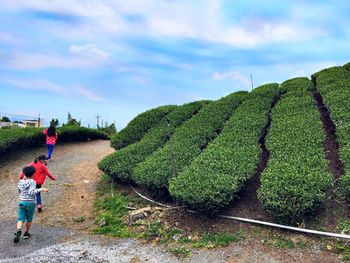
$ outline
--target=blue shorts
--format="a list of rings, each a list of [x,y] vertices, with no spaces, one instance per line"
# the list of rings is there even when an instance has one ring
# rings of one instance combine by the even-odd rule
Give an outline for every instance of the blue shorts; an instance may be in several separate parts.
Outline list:
[[[21,201],[20,203],[19,201],[18,212],[18,221],[27,222],[31,222],[33,221],[33,217],[35,210],[35,203],[33,202],[27,202]]]

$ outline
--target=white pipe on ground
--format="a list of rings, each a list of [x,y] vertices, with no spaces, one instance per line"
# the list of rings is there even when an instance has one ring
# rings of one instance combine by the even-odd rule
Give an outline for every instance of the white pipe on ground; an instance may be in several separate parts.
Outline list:
[[[314,230],[295,227],[278,224],[263,221],[232,216],[224,215],[218,215],[218,217],[228,219],[251,223],[256,224],[272,227],[290,230],[305,233],[319,235],[338,238],[349,239],[350,241],[350,235],[340,234],[336,233],[326,232]],[[172,207],[155,201],[141,194],[135,189],[131,186],[134,192],[142,198],[148,201],[156,204],[162,206],[169,208],[174,209],[184,208],[185,206]],[[187,210],[188,212],[195,213],[195,211],[191,210]]]

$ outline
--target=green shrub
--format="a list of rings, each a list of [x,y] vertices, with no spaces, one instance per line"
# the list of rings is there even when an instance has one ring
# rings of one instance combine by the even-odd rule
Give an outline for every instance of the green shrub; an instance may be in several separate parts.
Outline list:
[[[203,108],[199,113],[184,124],[175,132],[170,142],[147,158],[146,160],[136,166],[133,172],[133,178],[136,183],[145,185],[151,188],[160,188],[168,187],[168,181],[174,174],[179,173],[196,157],[197,157],[208,144],[211,141],[220,133],[225,123],[235,110],[248,96],[248,92],[236,92],[221,99],[213,102]]]
[[[152,109],[140,114],[130,121],[128,125],[114,136],[112,136],[111,141],[111,146],[115,149],[120,149],[125,147],[131,144],[139,141],[148,131],[159,123],[162,119],[165,116],[177,108],[177,106],[173,105],[165,105],[167,106],[162,106]]]
[[[152,129],[138,142],[130,145],[129,146],[115,152],[105,158],[98,164],[99,168],[109,175],[124,181],[130,181],[133,168],[139,163],[146,159],[145,158],[164,145],[169,138],[169,134],[174,133],[175,129],[196,114],[201,109],[203,105],[209,103],[206,101],[199,101],[186,104],[177,108],[165,117]]]
[[[267,122],[267,114],[271,107],[272,101],[278,94],[278,84],[271,84],[255,89],[252,95],[252,99],[244,101],[235,111],[232,116],[226,123],[222,132],[211,144],[180,173],[170,181],[170,193],[175,197],[183,201],[191,207],[206,213],[214,213],[231,201],[247,180],[253,177],[256,171],[260,158],[261,150],[258,141]]]
[[[330,116],[336,127],[336,133],[339,146],[339,155],[345,169],[345,175],[340,178],[339,182],[341,191],[345,196],[350,197],[350,142],[350,88],[350,73],[349,68],[350,62],[342,67],[334,67],[323,70],[315,74],[317,83],[317,88],[323,98],[324,102],[329,110]]]
[[[323,129],[319,114],[310,92],[310,81],[305,78],[298,78],[283,83],[281,88],[288,92],[272,111],[272,119],[271,126],[266,139],[266,145],[270,152],[270,157],[266,168],[261,176],[261,185],[258,191],[258,196],[262,203],[263,207],[273,215],[280,222],[291,224],[297,224],[301,222],[304,217],[314,211],[317,205],[321,203],[325,200],[325,190],[331,186],[332,178],[328,171],[327,161],[326,161],[323,147],[324,135]]]
[[[26,128],[15,127],[7,129],[0,129],[0,153],[6,153],[14,151],[19,149],[23,149],[29,147],[38,146],[45,143],[45,136],[42,132],[43,128]],[[56,129],[59,136],[57,143],[66,142],[81,141],[85,141],[89,139],[107,139],[107,135],[97,130],[76,126],[65,126]]]

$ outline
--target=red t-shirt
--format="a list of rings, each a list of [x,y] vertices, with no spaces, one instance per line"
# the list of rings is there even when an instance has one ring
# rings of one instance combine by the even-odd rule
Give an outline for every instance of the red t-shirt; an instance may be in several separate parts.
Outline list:
[[[44,184],[47,175],[50,179],[55,180],[56,180],[56,176],[55,178],[49,171],[45,164],[44,164],[39,161],[37,163],[33,162],[30,163],[29,166],[34,166],[35,168],[35,173],[33,177],[33,178],[36,183],[41,185]],[[23,171],[20,175],[20,179],[22,179],[24,176]]]
[[[49,129],[45,129],[44,131],[43,129],[43,132],[46,136],[46,144],[50,144],[55,145],[55,144],[57,140],[58,136],[57,131],[54,136],[48,136],[47,134],[47,130]]]

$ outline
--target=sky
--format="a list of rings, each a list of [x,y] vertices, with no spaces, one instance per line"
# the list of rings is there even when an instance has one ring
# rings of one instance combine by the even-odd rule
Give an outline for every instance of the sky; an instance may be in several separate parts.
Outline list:
[[[303,0],[286,1],[271,0],[252,1],[222,0],[25,0],[0,0],[0,116],[7,116],[11,119],[22,116],[26,118],[39,116],[45,120],[46,126],[53,117],[63,123],[67,122],[68,112],[85,126],[96,127],[98,115],[100,124],[115,123],[118,130],[124,128],[130,120],[142,112],[161,105],[174,104],[179,105],[200,99],[215,100],[234,92],[242,90],[250,91],[254,87],[273,82],[280,83],[290,78],[309,75],[323,68],[344,64],[350,61],[349,47],[350,43],[350,3],[346,0],[329,1]]]

